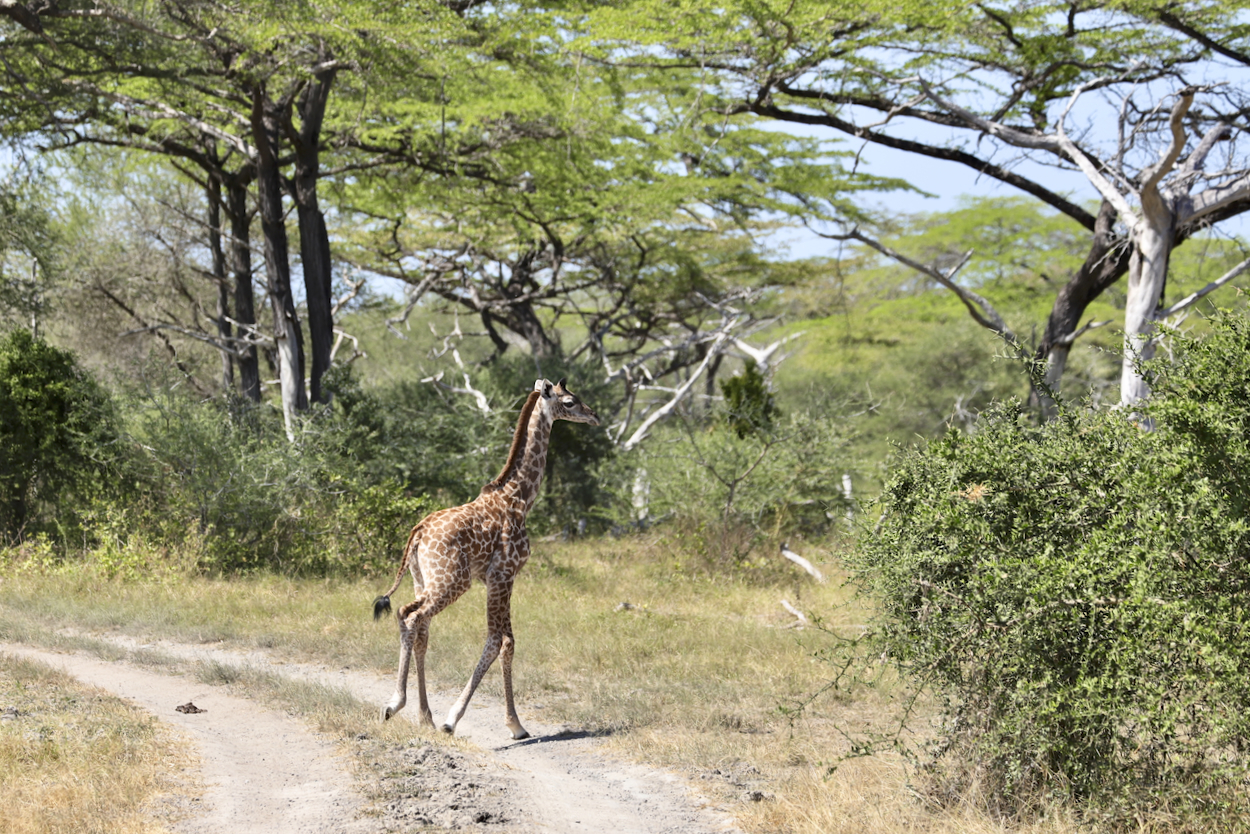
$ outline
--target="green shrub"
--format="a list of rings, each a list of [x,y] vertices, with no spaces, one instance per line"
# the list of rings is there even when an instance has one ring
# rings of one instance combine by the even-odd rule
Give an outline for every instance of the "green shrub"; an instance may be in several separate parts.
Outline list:
[[[1245,812],[1250,726],[1250,530],[1246,504],[1250,475],[1250,334],[1244,319],[1220,318],[1206,341],[1176,340],[1177,363],[1152,369],[1156,396],[1146,409],[1158,430],[1149,432],[1120,412],[1087,413],[1067,408],[1057,420],[1037,428],[1019,405],[1000,406],[983,415],[972,433],[954,431],[924,448],[901,454],[881,499],[882,520],[850,562],[858,582],[879,602],[872,652],[887,654],[916,684],[932,687],[944,700],[945,727],[932,768],[936,788],[956,794],[974,785],[1009,814],[1058,797],[1087,802],[1111,819],[1130,822],[1140,812],[1165,808],[1214,827],[1235,827],[1228,802]]]
[[[851,433],[845,422],[834,417],[797,413],[739,437],[734,426],[718,414],[701,426],[687,420],[664,426],[632,453],[621,458],[602,474],[615,485],[611,513],[618,526],[663,522],[675,557],[686,567],[715,571],[758,567],[775,562],[775,549],[782,535],[825,533],[833,521],[843,519],[847,507],[842,488],[842,476],[853,468],[846,449]]]
[[[82,512],[93,499],[114,489],[118,450],[113,405],[107,393],[76,362],[73,355],[33,337],[28,331],[18,328],[0,340],[0,537],[13,541],[32,533],[56,533],[63,541],[78,532]]]
[[[765,432],[772,428],[775,419],[780,415],[766,382],[753,360],[747,359],[742,372],[721,382],[720,387],[725,399],[724,407],[721,412],[722,418],[740,439],[744,439],[747,435]]]
[[[410,493],[395,477],[376,476],[351,455],[353,434],[327,415],[309,419],[296,444],[289,443],[277,414],[249,404],[195,401],[166,389],[146,393],[130,402],[130,439],[141,450],[140,495],[120,508],[129,522],[129,534],[190,553],[198,569],[224,573],[259,570],[306,574],[347,573],[393,566],[411,526],[433,507],[424,495]]]
[[[453,506],[476,497],[482,485],[495,476],[506,457],[513,427],[507,424],[508,414],[496,419],[482,413],[469,398],[445,393],[428,384],[407,381],[365,388],[346,366],[335,366],[327,376],[326,386],[334,395],[330,421],[341,435],[336,442],[346,456],[357,463],[363,475],[372,482],[397,481],[407,490],[437,496],[439,502]]]

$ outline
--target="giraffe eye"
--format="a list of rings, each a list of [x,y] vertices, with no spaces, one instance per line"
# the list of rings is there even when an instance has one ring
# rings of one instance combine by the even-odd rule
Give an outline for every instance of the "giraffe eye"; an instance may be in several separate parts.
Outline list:
[[[563,405],[571,407],[575,404],[576,400],[572,397],[567,397],[562,400]]]

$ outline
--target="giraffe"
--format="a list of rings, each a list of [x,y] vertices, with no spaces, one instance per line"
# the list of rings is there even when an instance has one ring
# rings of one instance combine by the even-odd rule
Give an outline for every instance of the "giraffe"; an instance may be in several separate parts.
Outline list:
[[[506,723],[514,740],[530,737],[519,721],[514,704],[511,671],[515,643],[510,620],[510,602],[513,583],[531,553],[524,520],[536,500],[544,471],[552,423],[559,419],[599,426],[599,417],[566,388],[564,378],[555,384],[539,378],[522,409],[507,461],[499,475],[470,503],[432,513],[411,529],[392,588],[374,601],[374,620],[391,610],[390,598],[401,582],[406,568],[413,574],[416,599],[399,609],[400,651],[396,691],[381,713],[384,722],[404,708],[410,661],[415,655],[422,725],[435,726],[427,698],[424,664],[431,619],[465,593],[474,579],[485,582],[487,592],[487,639],[480,659],[462,693],[449,712],[441,730],[452,735],[480,681],[497,656],[501,658],[505,695]]]

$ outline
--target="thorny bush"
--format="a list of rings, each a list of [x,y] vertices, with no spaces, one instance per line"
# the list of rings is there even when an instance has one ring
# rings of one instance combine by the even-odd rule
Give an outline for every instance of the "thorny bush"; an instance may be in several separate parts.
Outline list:
[[[1196,829],[1244,827],[1250,753],[1250,507],[1250,328],[1244,318],[1220,315],[1203,341],[1175,336],[1175,361],[1148,369],[1156,395],[1136,422],[1123,411],[1087,412],[1072,407],[1039,428],[1019,405],[998,406],[984,414],[971,433],[957,430],[919,450],[902,452],[880,501],[883,517],[850,564],[857,582],[879,602],[872,641],[877,658],[883,652],[918,686],[931,688],[944,702],[942,734],[928,768],[932,789],[950,800],[974,787],[1003,813],[1023,813],[1055,801],[1077,801],[1098,819],[1134,826],[1144,811],[1169,815]]]

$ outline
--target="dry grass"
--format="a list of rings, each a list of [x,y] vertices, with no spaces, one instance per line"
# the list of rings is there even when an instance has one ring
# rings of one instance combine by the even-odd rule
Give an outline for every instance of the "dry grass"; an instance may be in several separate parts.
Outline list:
[[[194,763],[168,730],[159,727],[154,718],[116,698],[81,684],[43,664],[0,654],[0,706],[17,710],[17,716],[0,721],[0,830],[10,834],[84,834],[144,834],[167,831],[161,820],[173,822],[178,797],[197,787],[187,774]]]
[[[622,756],[683,772],[731,808],[748,831],[808,834],[848,831],[1010,832],[1069,834],[1078,828],[1063,812],[1027,827],[989,818],[971,802],[959,809],[933,809],[909,788],[907,772],[898,759],[879,756],[845,762],[826,775],[848,749],[847,733],[888,725],[898,710],[890,688],[864,688],[850,696],[818,698],[797,720],[782,712],[820,689],[832,670],[816,656],[830,639],[815,629],[786,629],[793,617],[779,605],[783,597],[833,628],[852,634],[866,616],[836,579],[837,561],[810,546],[803,552],[834,579],[820,586],[801,575],[753,582],[681,572],[652,542],[624,539],[569,544],[536,543],[534,560],[516,584],[513,621],[518,643],[515,673],[521,713],[548,723],[570,722],[604,733],[606,742]],[[394,622],[375,624],[370,619],[371,599],[388,585],[389,576],[360,581],[320,581],[262,577],[225,581],[170,574],[148,581],[103,581],[88,568],[11,577],[0,583],[0,638],[38,640],[64,625],[67,610],[81,630],[265,648],[287,657],[393,672],[396,648]],[[376,727],[373,706],[234,669],[205,669],[200,674],[249,688],[314,719],[321,728],[347,737],[363,726],[385,744],[400,726]],[[485,617],[480,586],[439,616],[432,625],[429,669],[434,687],[459,689],[481,651]],[[483,690],[499,692],[497,671],[484,681]],[[396,595],[398,604],[409,598],[410,586]]]

